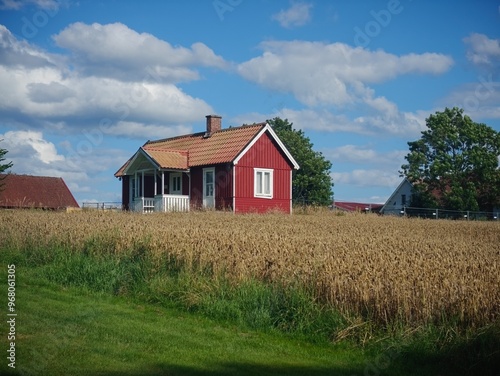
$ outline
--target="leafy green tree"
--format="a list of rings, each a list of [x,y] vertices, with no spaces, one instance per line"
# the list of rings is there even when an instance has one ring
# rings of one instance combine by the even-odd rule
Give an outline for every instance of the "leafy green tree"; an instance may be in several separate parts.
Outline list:
[[[330,174],[330,170],[332,166],[331,162],[325,159],[321,152],[317,152],[313,150],[313,145],[308,137],[307,138],[302,130],[293,129],[293,123],[289,123],[287,119],[283,120],[278,117],[267,121],[268,122],[289,151],[300,166],[299,170],[293,172],[292,187],[292,198],[295,203],[315,205],[328,205],[332,203],[333,185]]]
[[[5,161],[5,155],[6,155],[8,151],[4,149],[0,148],[0,174],[5,172],[5,171],[13,166],[13,164],[12,162],[4,163],[4,164],[1,162]],[[0,191],[1,190],[3,185],[1,182],[2,179],[4,178],[0,179]]]
[[[402,166],[401,174],[407,177],[414,185],[414,193],[412,197],[411,205],[421,207],[434,207],[457,210],[485,210],[490,211],[496,206],[500,205],[500,172],[499,167],[500,145],[500,133],[485,124],[473,122],[468,116],[463,114],[463,109],[455,108],[447,108],[442,112],[433,113],[426,120],[427,130],[423,131],[420,140],[408,142],[409,152],[406,156],[407,163]]]

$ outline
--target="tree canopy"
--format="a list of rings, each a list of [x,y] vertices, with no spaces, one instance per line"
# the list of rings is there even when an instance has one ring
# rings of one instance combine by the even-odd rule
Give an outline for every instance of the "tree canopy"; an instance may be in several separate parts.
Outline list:
[[[473,122],[469,116],[465,115],[463,109],[455,108],[447,108],[442,112],[433,113],[426,120],[427,130],[423,131],[420,140],[408,142],[409,152],[406,156],[407,163],[402,166],[402,175],[406,176],[414,186],[414,192],[410,205],[418,207],[433,207],[456,210],[485,210],[490,211],[500,204],[500,172],[499,167],[500,145],[500,133],[485,124]]]
[[[271,125],[273,129],[300,166],[300,170],[293,170],[292,189],[292,198],[294,203],[303,203],[313,205],[328,205],[332,203],[333,187],[330,172],[332,165],[330,161],[326,160],[322,153],[313,150],[313,145],[308,137],[307,138],[302,130],[293,129],[293,123],[289,123],[287,119],[284,120],[276,116],[274,119],[266,121]]]
[[[3,163],[1,162],[5,161],[5,155],[6,155],[8,151],[4,149],[0,148],[0,173],[4,173],[5,171],[13,166],[13,162]],[[2,179],[0,179],[0,191],[1,189],[3,184],[1,182]]]

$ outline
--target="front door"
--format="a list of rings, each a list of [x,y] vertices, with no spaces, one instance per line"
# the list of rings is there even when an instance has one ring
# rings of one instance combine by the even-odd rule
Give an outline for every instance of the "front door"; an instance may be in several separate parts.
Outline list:
[[[169,194],[180,195],[182,194],[182,174],[180,173],[170,173],[169,190]]]
[[[207,168],[203,170],[203,207],[208,208],[215,208],[215,169],[213,168]]]

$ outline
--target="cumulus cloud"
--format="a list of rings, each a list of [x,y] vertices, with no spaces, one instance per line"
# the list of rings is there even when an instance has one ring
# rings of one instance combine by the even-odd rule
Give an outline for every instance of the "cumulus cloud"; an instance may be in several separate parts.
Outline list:
[[[57,65],[53,55],[46,53],[35,46],[21,40],[17,40],[13,34],[3,25],[0,24],[0,65],[13,68],[21,68],[32,69],[55,66]]]
[[[86,68],[84,59],[79,62],[80,71],[73,71],[73,67],[64,56],[51,54],[13,36],[8,29],[0,25],[0,86],[10,90],[0,90],[0,116],[4,122],[24,128],[55,129],[64,130],[68,133],[78,133],[86,129],[94,129],[103,121],[114,124],[113,135],[138,138],[148,134],[159,135],[158,124],[162,124],[166,134],[170,134],[169,127],[176,131],[178,126],[196,121],[214,111],[204,100],[188,95],[173,83],[157,78],[169,76],[167,72],[192,72],[183,77],[197,77],[192,65],[217,65],[222,61],[207,47],[197,42],[189,49],[179,47],[173,48],[168,44],[149,35],[139,34],[119,24],[118,29],[125,30],[129,51],[118,45],[107,61],[99,43],[87,43],[96,37],[94,27],[78,23],[80,48],[70,43],[75,43],[72,26],[59,34],[67,47],[74,47],[77,52],[89,52],[89,59],[104,66],[112,64],[114,73],[108,76],[91,75],[92,68]],[[152,65],[142,72],[148,76],[136,75],[136,79],[132,79],[128,72],[136,65],[139,72],[146,61]],[[138,124],[136,128],[146,132],[131,132],[129,127],[116,126],[121,122]],[[101,25],[104,30],[104,43],[110,43],[110,30]],[[119,56],[124,60],[130,59],[135,61],[120,65]],[[157,46],[160,50],[155,63],[154,50]],[[162,63],[165,54],[171,54],[168,61]],[[92,54],[92,44],[96,48]],[[128,79],[120,79],[123,74]]]
[[[101,178],[99,174],[122,164],[130,155],[121,150],[109,148],[99,148],[97,144],[90,147],[82,148],[66,140],[57,145],[47,140],[42,131],[28,130],[26,131],[8,131],[0,135],[2,140],[1,147],[7,150],[6,160],[14,162],[10,172],[21,174],[29,174],[41,176],[49,176],[62,177],[72,192],[78,197],[80,193],[84,192],[89,194],[96,193],[96,185]],[[110,175],[107,180],[114,179]]]
[[[281,10],[277,13],[272,16],[272,19],[278,21],[281,26],[287,28],[297,27],[302,26],[310,22],[311,18],[310,12],[313,5],[309,3],[293,3],[290,8]]]
[[[319,42],[291,41],[272,41],[262,43],[263,54],[238,66],[238,73],[246,79],[271,90],[293,95],[300,102],[307,106],[307,109],[298,111],[281,109],[277,116],[299,119],[302,127],[319,130],[343,131],[367,134],[384,134],[411,137],[419,134],[425,127],[425,117],[420,113],[401,112],[395,102],[383,96],[378,96],[371,86],[394,79],[401,75],[414,74],[429,74],[436,75],[444,73],[453,65],[453,60],[448,56],[434,53],[410,54],[399,56],[379,50],[372,51],[359,47],[355,48],[342,43],[327,44]],[[357,113],[356,117],[349,117],[349,113]],[[344,115],[337,115],[340,109]]]
[[[483,34],[473,33],[462,40],[467,46],[466,58],[475,65],[483,67],[500,67],[500,39],[492,39]]]
[[[401,180],[398,173],[385,170],[372,169],[368,170],[364,169],[357,169],[347,172],[332,172],[331,176],[335,184],[339,184],[352,185],[360,187],[381,187],[392,188],[397,187]]]
[[[478,121],[485,119],[500,119],[500,82],[494,81],[491,73],[478,76],[477,82],[471,82],[457,87],[446,97],[442,100],[443,106],[463,108],[466,114],[470,116],[473,120]]]
[[[102,25],[97,23],[90,25],[79,22],[71,25],[53,37],[57,45],[70,51],[72,58],[72,62],[83,74],[118,78],[124,80],[160,81],[173,83],[198,79],[198,72],[188,67],[203,66],[225,68],[227,64],[222,57],[216,55],[212,50],[202,43],[198,42],[193,44],[190,48],[182,47],[174,47],[166,41],[159,39],[148,33],[139,33],[120,23]]]
[[[346,106],[366,97],[367,85],[384,82],[406,74],[441,74],[449,70],[453,63],[452,58],[441,54],[432,53],[414,54],[399,56],[385,52],[381,50],[371,51],[359,47],[355,48],[342,43],[327,44],[320,42],[296,41],[270,41],[262,43],[261,47],[264,51],[262,55],[240,64],[238,68],[239,74],[246,79],[270,89],[293,94],[299,101],[309,106],[328,105]]]
[[[65,160],[62,156],[58,154],[54,145],[48,141],[44,140],[41,132],[27,131],[8,131],[1,138],[5,144],[5,148],[10,151],[8,154],[9,158],[22,158],[26,156],[30,157],[34,157],[38,160],[46,164],[56,161]]]
[[[0,10],[19,10],[28,5],[34,5],[39,8],[43,9],[52,10],[57,10],[60,6],[63,1],[61,0],[0,0]]]
[[[106,129],[106,135],[121,136],[132,138],[139,138],[142,140],[148,139],[152,140],[157,139],[172,137],[180,135],[192,133],[192,128],[183,125],[171,126],[167,127],[163,125],[149,124],[145,124],[137,122],[127,121],[121,121],[114,125],[113,125]]]
[[[364,146],[349,144],[324,151],[325,156],[331,158],[333,162],[352,163],[374,164],[387,166],[396,165],[396,169],[403,163],[404,157],[408,152],[404,150],[393,150],[389,152],[379,152],[368,146]]]

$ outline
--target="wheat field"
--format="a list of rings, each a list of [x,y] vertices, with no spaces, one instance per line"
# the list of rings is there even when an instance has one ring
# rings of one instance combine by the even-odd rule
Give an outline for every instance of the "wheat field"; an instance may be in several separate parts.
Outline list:
[[[255,214],[241,215],[219,212],[200,212],[144,215],[131,213],[84,211],[65,213],[33,211],[0,211],[0,248],[21,251],[40,246],[49,253],[57,247],[67,247],[73,252],[85,252],[98,257],[104,254],[132,257],[139,250],[159,269],[166,263],[175,263],[193,272],[210,270],[214,279],[222,276],[235,284],[251,279],[256,279],[285,286],[298,284],[310,292],[317,302],[334,308],[346,315],[360,315],[383,325],[398,322],[415,325],[443,320],[453,320],[461,325],[476,327],[498,322],[500,313],[500,222],[486,222],[410,219],[361,214],[338,215],[330,211],[314,211],[289,215],[273,214],[261,215]]]

